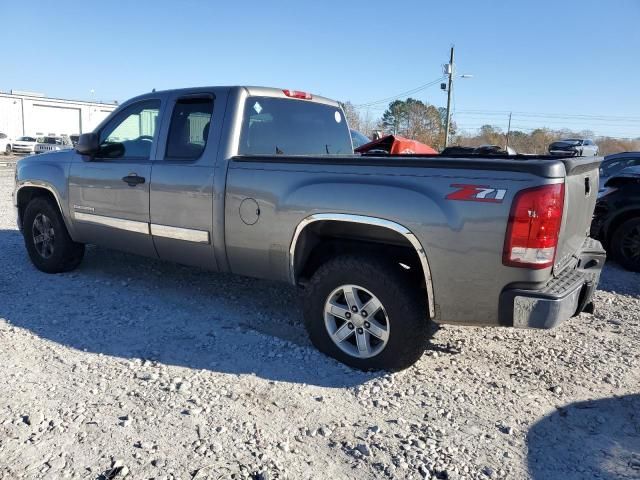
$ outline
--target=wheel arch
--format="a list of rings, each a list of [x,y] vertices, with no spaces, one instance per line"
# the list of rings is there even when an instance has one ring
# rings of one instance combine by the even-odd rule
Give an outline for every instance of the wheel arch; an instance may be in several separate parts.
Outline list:
[[[301,274],[304,270],[307,263],[318,248],[318,243],[309,242],[309,236],[315,234],[325,226],[331,232],[331,225],[348,226],[355,238],[350,238],[346,235],[328,233],[332,239],[347,242],[353,246],[367,245],[382,248],[388,247],[412,250],[420,265],[420,273],[425,285],[429,315],[431,319],[435,319],[436,315],[434,293],[431,272],[425,249],[413,232],[401,224],[388,220],[370,216],[335,213],[320,213],[311,215],[303,219],[296,227],[289,249],[289,274],[291,283],[297,286]]]
[[[631,219],[636,218],[640,218],[640,207],[625,210],[614,217],[608,224],[606,228],[606,245],[608,248],[611,244],[614,235],[616,231],[622,224]]]
[[[26,181],[21,183],[16,187],[15,202],[18,213],[18,221],[20,229],[22,229],[22,221],[26,207],[31,200],[37,197],[46,197],[53,201],[57,207],[68,230],[68,227],[62,207],[59,195],[55,188],[52,186],[43,182],[36,182]]]

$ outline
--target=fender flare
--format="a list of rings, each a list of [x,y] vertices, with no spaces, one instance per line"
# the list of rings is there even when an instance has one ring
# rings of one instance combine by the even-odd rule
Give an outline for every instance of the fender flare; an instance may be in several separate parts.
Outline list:
[[[415,250],[420,260],[425,280],[427,292],[427,299],[429,314],[431,319],[435,319],[435,302],[434,298],[432,278],[426,252],[419,240],[410,230],[402,225],[392,221],[375,217],[359,215],[336,213],[321,213],[311,215],[300,221],[296,228],[290,245],[289,254],[289,268],[290,280],[293,285],[297,284],[295,272],[295,255],[298,239],[306,227],[313,223],[321,221],[336,221],[341,222],[371,225],[388,229],[400,234],[408,240]]]

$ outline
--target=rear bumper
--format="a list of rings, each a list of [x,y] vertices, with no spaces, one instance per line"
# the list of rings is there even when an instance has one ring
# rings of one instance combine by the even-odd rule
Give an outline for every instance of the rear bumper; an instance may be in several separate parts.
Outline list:
[[[565,320],[582,312],[591,303],[593,294],[596,290],[602,268],[605,262],[606,254],[599,241],[588,238],[578,255],[578,259],[571,268],[567,268],[557,277],[553,277],[541,290],[512,289],[508,288],[503,291],[500,297],[500,324],[521,328],[539,328],[548,329],[556,326]]]

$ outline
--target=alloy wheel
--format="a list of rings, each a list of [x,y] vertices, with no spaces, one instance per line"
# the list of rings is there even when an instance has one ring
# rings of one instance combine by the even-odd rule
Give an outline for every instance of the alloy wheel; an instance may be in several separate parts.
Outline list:
[[[622,238],[621,247],[622,252],[625,257],[630,261],[637,264],[640,264],[640,225],[638,225],[626,232],[625,236]]]
[[[45,215],[39,212],[34,219],[32,227],[32,235],[35,248],[39,255],[43,258],[47,259],[51,257],[54,251],[55,233],[51,220]]]
[[[390,331],[390,322],[384,307],[377,297],[364,288],[356,285],[342,285],[334,290],[328,297],[325,303],[324,314],[325,326],[332,341],[344,352],[356,358],[368,358],[378,355],[388,343]]]

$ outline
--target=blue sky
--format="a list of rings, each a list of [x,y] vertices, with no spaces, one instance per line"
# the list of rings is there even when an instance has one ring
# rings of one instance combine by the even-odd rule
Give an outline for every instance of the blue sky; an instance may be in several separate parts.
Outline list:
[[[543,0],[517,1],[437,0],[380,2],[374,1],[251,1],[233,2],[179,1],[44,2],[3,0],[0,40],[5,55],[0,68],[0,91],[15,89],[39,91],[53,97],[86,99],[107,100],[121,100],[154,89],[204,85],[249,84],[301,89],[360,105],[405,91],[439,78],[451,44],[455,44],[458,73],[472,73],[474,78],[457,80],[455,92],[455,119],[460,126],[471,129],[490,122],[506,127],[508,111],[514,111],[514,127],[531,128],[535,126],[589,128],[599,134],[623,137],[640,137],[640,0]],[[436,105],[445,105],[446,97],[436,84],[414,95]],[[381,115],[383,104],[369,110],[372,116]]]

